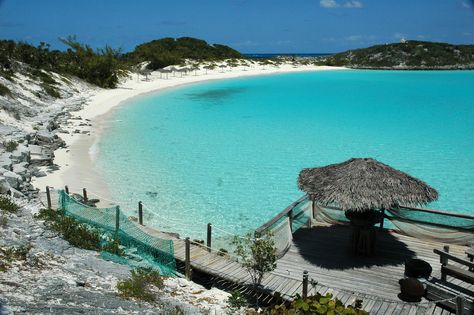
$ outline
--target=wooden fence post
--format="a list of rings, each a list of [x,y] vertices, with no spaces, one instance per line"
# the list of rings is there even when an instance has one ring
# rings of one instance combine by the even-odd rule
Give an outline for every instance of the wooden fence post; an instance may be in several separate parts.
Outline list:
[[[143,225],[143,208],[142,203],[143,202],[139,201],[138,206],[138,214],[139,224],[142,225]]]
[[[208,252],[211,252],[212,238],[212,225],[213,224],[209,223],[207,225],[207,248]]]
[[[440,263],[444,266],[446,266],[448,263],[448,258],[444,256],[440,256]],[[441,280],[445,281],[447,280],[447,276],[445,272],[442,272],[441,275]],[[443,245],[443,251],[447,253],[449,253],[449,245],[445,245],[444,247]]]
[[[88,202],[87,192],[86,188],[83,188],[83,202],[84,204]]]
[[[185,240],[185,275],[187,280],[191,280],[191,274],[190,255],[190,240],[188,236]]]
[[[52,207],[51,198],[49,186],[46,186],[46,190],[47,202],[48,209],[51,209]]]
[[[69,194],[69,189],[67,185],[65,185],[65,190],[66,194],[70,195]]]
[[[303,277],[302,294],[302,298],[305,299],[307,298],[308,292],[308,271],[305,270],[303,273]]]
[[[463,297],[459,296],[457,297],[456,298],[456,315],[463,315],[464,313],[464,304]]]
[[[116,234],[118,234],[120,226],[120,207],[118,206],[116,206],[116,219],[115,230]]]

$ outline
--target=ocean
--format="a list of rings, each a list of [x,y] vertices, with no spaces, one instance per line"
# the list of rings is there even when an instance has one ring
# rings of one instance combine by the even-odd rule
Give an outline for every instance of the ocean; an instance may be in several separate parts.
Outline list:
[[[439,191],[439,199],[428,207],[474,215],[474,71],[391,71],[343,70],[284,74],[248,77],[187,85],[135,98],[109,115],[110,123],[99,140],[96,166],[107,180],[111,194],[128,214],[136,216],[137,201],[142,201],[145,206],[145,222],[176,233],[204,240],[207,222],[213,223],[216,233],[222,236],[228,232],[241,234],[259,226],[304,194],[296,186],[300,169],[342,162],[353,157],[372,157],[421,179]]]

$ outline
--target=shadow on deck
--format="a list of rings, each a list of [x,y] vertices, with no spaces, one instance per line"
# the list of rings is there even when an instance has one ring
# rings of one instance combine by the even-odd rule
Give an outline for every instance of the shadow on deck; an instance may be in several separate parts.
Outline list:
[[[393,234],[386,230],[381,230],[377,231],[376,253],[371,256],[362,256],[352,254],[350,246],[351,229],[345,226],[322,226],[314,229],[300,229],[293,234],[293,245],[307,262],[315,266],[327,269],[343,270],[348,269],[378,266],[397,266],[416,256],[416,252],[410,249],[407,244],[402,241]]]

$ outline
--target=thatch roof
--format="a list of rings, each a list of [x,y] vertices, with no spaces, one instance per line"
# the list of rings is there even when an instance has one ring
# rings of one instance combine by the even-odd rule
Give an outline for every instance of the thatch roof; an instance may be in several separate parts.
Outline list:
[[[299,173],[298,184],[299,188],[307,193],[319,203],[328,206],[336,206],[346,210],[362,211],[370,209],[387,209],[402,205],[409,206],[418,206],[435,200],[439,197],[437,191],[422,181],[371,158],[353,158],[342,163],[329,165],[324,167],[310,168],[304,169]]]

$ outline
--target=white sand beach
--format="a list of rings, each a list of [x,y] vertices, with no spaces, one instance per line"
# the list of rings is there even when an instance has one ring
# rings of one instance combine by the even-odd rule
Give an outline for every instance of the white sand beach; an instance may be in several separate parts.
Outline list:
[[[47,174],[47,176],[33,179],[32,184],[37,188],[43,191],[46,186],[61,188],[67,184],[71,191],[79,193],[82,188],[86,187],[91,198],[100,198],[102,207],[111,203],[105,199],[111,199],[105,182],[95,167],[94,156],[95,144],[104,126],[111,122],[107,120],[107,114],[131,98],[148,93],[177,86],[212,80],[218,80],[248,76],[307,71],[343,70],[348,68],[307,65],[295,65],[291,63],[281,64],[277,66],[264,66],[254,63],[249,66],[228,67],[224,69],[218,68],[207,71],[203,69],[181,76],[180,72],[175,75],[152,72],[147,81],[143,76],[138,77],[136,73],[125,80],[115,89],[101,89],[94,91],[82,110],[76,112],[72,112],[73,118],[70,128],[70,134],[61,134],[61,138],[66,142],[67,147],[56,150],[54,162],[59,166],[59,170]],[[92,126],[83,126],[85,121]],[[91,95],[89,90],[86,95]]]

